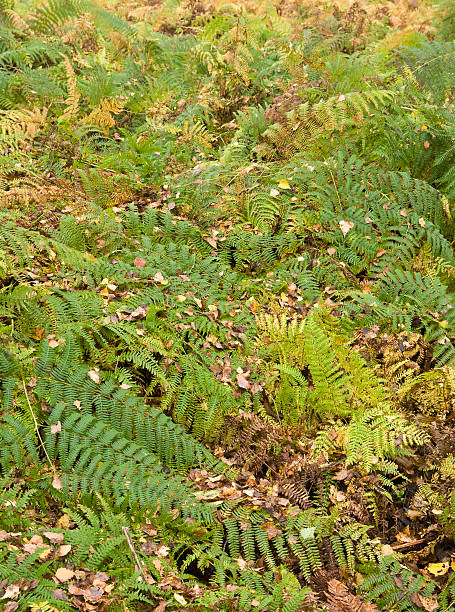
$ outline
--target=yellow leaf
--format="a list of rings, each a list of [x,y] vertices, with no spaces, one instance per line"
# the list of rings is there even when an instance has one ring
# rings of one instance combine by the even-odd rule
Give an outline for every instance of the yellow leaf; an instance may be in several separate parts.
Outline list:
[[[291,189],[289,182],[285,179],[281,179],[278,184],[278,187],[281,189]]]
[[[439,322],[440,326],[444,328],[448,325],[448,321],[446,320],[441,321]]]
[[[427,568],[428,570],[432,575],[439,576],[445,575],[448,572],[449,568],[449,562],[445,562],[441,563],[430,563]]]

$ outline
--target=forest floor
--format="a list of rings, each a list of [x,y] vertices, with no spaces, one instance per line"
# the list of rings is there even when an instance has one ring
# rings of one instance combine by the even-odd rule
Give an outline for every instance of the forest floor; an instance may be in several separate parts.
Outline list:
[[[0,608],[6,612],[226,610],[359,612],[425,610],[455,612],[455,219],[455,10],[451,2],[348,0],[211,2],[204,0],[52,0],[48,3],[0,1]]]

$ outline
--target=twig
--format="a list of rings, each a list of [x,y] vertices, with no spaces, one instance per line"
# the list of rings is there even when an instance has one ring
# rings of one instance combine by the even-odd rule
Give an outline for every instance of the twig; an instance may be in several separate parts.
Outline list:
[[[131,552],[134,558],[137,570],[139,570],[144,580],[146,579],[143,566],[137,555],[128,527],[122,525],[122,530],[124,534]]]
[[[42,446],[43,450],[51,468],[54,473],[56,472],[55,466],[50,458],[45,446],[39,430],[39,426],[31,404],[27,390],[26,385],[24,380],[22,380],[25,394],[30,412],[32,416],[34,423],[35,431],[41,446]]]

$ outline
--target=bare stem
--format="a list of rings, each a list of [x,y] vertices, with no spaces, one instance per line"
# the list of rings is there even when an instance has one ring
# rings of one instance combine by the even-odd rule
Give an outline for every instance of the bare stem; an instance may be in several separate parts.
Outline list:
[[[128,527],[122,525],[122,530],[124,534],[130,549],[135,561],[135,563],[143,578],[145,581],[144,567],[139,559],[132,540]]]
[[[28,406],[34,422],[35,431],[41,446],[46,456],[48,462],[54,474],[56,471],[55,467],[50,458],[45,446],[39,430],[39,426],[31,404],[29,396],[27,390],[26,385],[24,380],[22,380],[23,384],[24,392],[27,400]]]

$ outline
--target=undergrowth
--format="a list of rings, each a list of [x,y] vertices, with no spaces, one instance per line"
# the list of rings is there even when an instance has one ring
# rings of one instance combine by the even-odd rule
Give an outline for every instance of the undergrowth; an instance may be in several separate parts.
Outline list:
[[[0,1],[0,510],[0,599],[4,610],[295,610],[455,610],[455,417],[454,99],[455,15],[451,3],[439,3],[425,23],[426,5],[403,9],[420,27],[399,30],[395,9],[366,2],[345,7],[284,3],[209,3],[173,0],[150,4],[52,0],[44,3]]]

